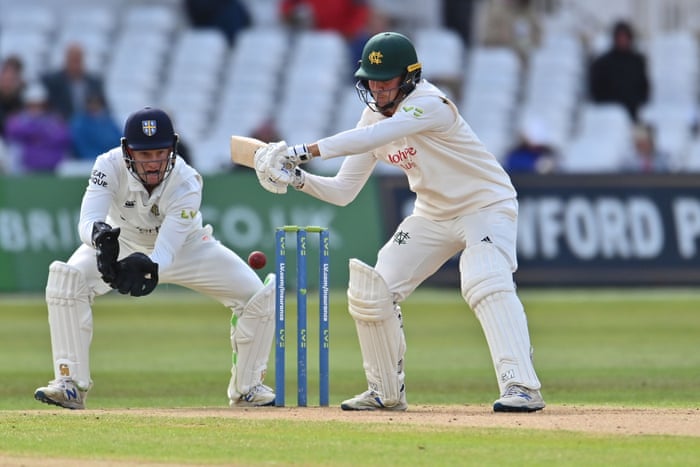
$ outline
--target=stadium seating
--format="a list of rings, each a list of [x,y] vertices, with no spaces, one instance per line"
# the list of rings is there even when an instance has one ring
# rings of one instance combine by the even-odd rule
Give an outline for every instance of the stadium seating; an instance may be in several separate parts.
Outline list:
[[[66,47],[73,43],[78,43],[83,47],[85,66],[92,73],[102,73],[111,55],[111,47],[113,43],[114,33],[117,27],[118,18],[109,7],[93,4],[91,5],[83,5],[78,8],[68,8],[61,13],[60,20],[60,29],[51,43],[49,62],[49,67],[56,68],[63,66]]]
[[[336,32],[304,31],[296,35],[284,76],[281,81],[281,97],[278,110],[274,115],[275,123],[283,139],[290,141],[312,142],[326,135],[330,129],[330,117],[336,109],[338,94],[343,83],[349,82],[350,70],[350,61],[348,48],[342,37]]]
[[[224,65],[228,55],[228,45],[225,37],[219,29],[188,29],[178,35],[178,38],[173,45],[171,55],[166,68],[167,77],[157,101],[159,106],[170,111],[181,135],[186,141],[199,141],[209,130],[210,123],[215,111],[215,105],[219,90]]]
[[[533,52],[530,57],[523,97],[520,109],[519,122],[521,123],[534,116],[541,120],[548,131],[551,146],[558,150],[562,149],[571,136],[575,114],[583,98],[583,88],[585,72],[584,68],[585,58],[580,42],[574,36],[560,34],[557,40],[552,39],[544,40],[542,45]]]
[[[103,74],[108,100],[119,124],[135,109],[148,105],[160,105],[170,111],[184,140],[190,143],[194,164],[206,174],[228,169],[228,137],[232,134],[251,134],[271,120],[282,138],[291,142],[311,141],[354,126],[363,108],[352,86],[352,64],[343,38],[331,32],[288,32],[278,18],[278,0],[244,0],[255,26],[241,32],[231,46],[212,30],[191,30],[178,0],[137,1],[37,0],[26,2],[0,0],[0,59],[14,53],[24,59],[26,79],[33,79],[40,73],[61,64],[66,46],[73,41],[83,44],[87,68]],[[572,0],[550,8],[541,18],[544,29],[541,43],[523,63],[510,48],[485,48],[474,42],[468,49],[456,33],[440,26],[438,2],[395,2],[387,0],[375,2],[377,7],[404,28],[400,30],[413,37],[426,78],[440,85],[458,105],[467,121],[495,155],[501,159],[526,121],[542,122],[552,145],[562,153],[562,171],[615,171],[631,125],[610,122],[586,102],[585,81],[587,61],[609,45],[609,27],[618,18],[631,18],[639,28],[639,45],[647,55],[652,86],[651,101],[640,111],[640,119],[654,127],[658,146],[670,154],[673,171],[698,170],[696,136],[700,74],[700,47],[693,18],[700,18],[700,6],[687,2],[652,2],[589,0]],[[340,160],[323,165],[323,171],[333,172]],[[590,124],[603,132],[593,139]],[[594,125],[596,118],[608,123]]]
[[[512,49],[504,47],[474,47],[469,54],[467,69],[463,85],[460,106],[465,119],[494,155],[500,160],[513,142],[513,128],[522,78],[521,64],[516,54]]]
[[[282,72],[289,49],[289,37],[282,28],[256,27],[242,31],[238,36],[235,47],[228,51],[228,56],[221,79],[222,85],[208,135],[195,141],[197,149],[193,154],[194,162],[203,173],[215,172],[230,166],[228,139],[232,135],[251,135],[272,118],[278,98],[278,90],[282,76]]]
[[[422,76],[437,85],[456,96],[460,90],[465,67],[466,53],[465,47],[460,36],[454,31],[443,28],[423,28],[416,31],[413,39],[419,59],[423,68]]]
[[[115,34],[111,55],[104,74],[107,97],[118,124],[124,122],[127,116],[136,109],[149,105],[156,105],[156,99],[168,78],[165,69],[170,58],[171,48],[179,23],[179,18],[176,12],[161,5],[135,5],[127,8],[119,29]],[[153,18],[153,26],[147,26],[146,19]]]
[[[564,145],[560,168],[566,172],[614,172],[621,169],[623,161],[632,151],[632,137],[633,123],[622,105],[612,104],[582,104],[578,118],[578,127],[572,139]]]
[[[43,70],[49,54],[51,41],[58,27],[57,19],[50,9],[38,5],[22,4],[21,7],[3,8],[0,17],[0,59],[12,55],[18,55],[24,63],[24,72],[27,82],[36,79]]]

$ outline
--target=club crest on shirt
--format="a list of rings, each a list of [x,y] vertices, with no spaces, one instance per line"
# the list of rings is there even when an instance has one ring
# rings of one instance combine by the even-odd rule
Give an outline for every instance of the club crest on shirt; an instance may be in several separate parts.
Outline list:
[[[151,208],[150,212],[155,216],[157,217],[161,215],[160,214],[159,208],[157,204],[154,204]]]
[[[409,232],[399,231],[395,233],[393,237],[393,241],[398,244],[401,245],[407,244],[410,237]]]
[[[156,134],[157,130],[157,124],[156,120],[144,120],[140,123],[142,123],[142,132],[148,136],[152,136]]]

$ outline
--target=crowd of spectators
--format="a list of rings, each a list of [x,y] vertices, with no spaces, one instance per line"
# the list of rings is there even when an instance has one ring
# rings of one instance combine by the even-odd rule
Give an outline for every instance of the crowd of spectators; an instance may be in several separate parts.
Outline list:
[[[4,58],[0,67],[0,173],[51,172],[65,159],[90,160],[117,144],[122,130],[111,112],[101,76],[87,71],[82,46],[74,42],[66,47],[63,64],[46,72],[29,84],[24,81],[22,59],[13,55]],[[654,126],[640,120],[640,109],[648,103],[653,90],[644,52],[638,48],[633,23],[620,21],[612,25],[609,48],[596,55],[587,55],[583,99],[593,103],[615,103],[624,107],[633,123],[634,133],[630,146],[631,152],[619,169],[627,171],[669,171],[668,155],[657,149]],[[532,54],[542,43],[544,34],[542,17],[537,15],[532,0],[476,0],[467,2],[444,0],[442,24],[458,32],[465,45],[510,47],[518,54],[525,70]],[[400,24],[370,0],[279,0],[278,5],[279,24],[291,29],[335,30],[346,39],[351,56],[356,62],[367,38],[379,31],[392,29]],[[509,151],[500,157],[508,171],[515,172],[556,173],[560,152],[548,139],[545,120],[533,122],[521,122]],[[192,28],[219,28],[233,47],[238,33],[253,24],[253,17],[242,0],[184,0],[182,13]],[[259,130],[270,138],[276,133],[272,119]],[[188,158],[185,142],[180,148]]]
[[[90,73],[85,69],[83,48],[80,44],[74,43],[66,46],[64,63],[57,69],[48,71],[30,82],[24,82],[22,59],[13,55],[5,58],[0,69],[0,134],[4,140],[2,171],[9,174],[40,173],[53,173],[60,163],[68,159],[93,160],[97,156],[118,144],[122,132],[109,110],[101,76]]]

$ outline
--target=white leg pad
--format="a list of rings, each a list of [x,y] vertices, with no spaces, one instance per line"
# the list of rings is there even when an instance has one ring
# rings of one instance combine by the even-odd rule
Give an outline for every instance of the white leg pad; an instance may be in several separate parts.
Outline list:
[[[480,322],[488,344],[496,373],[501,395],[508,385],[517,384],[533,389],[540,389],[541,385],[532,362],[532,350],[526,317],[522,304],[516,294],[510,267],[502,253],[492,244],[481,243],[467,249],[462,255],[461,266],[463,279],[462,294],[476,315]]]
[[[400,402],[404,376],[404,358],[406,346],[401,317],[400,308],[394,304],[385,281],[373,268],[356,259],[350,259],[349,285],[348,290],[349,312],[355,321],[363,359],[363,364],[369,388],[379,394],[384,404],[390,406]]]
[[[274,274],[269,274],[265,282],[265,286],[254,295],[238,315],[234,312],[231,323],[231,341],[233,353],[232,375],[229,383],[228,394],[230,400],[237,400],[263,381],[266,371],[274,333],[274,315],[275,285]]]
[[[89,361],[89,352],[93,331],[93,322],[90,304],[90,294],[84,277],[81,271],[63,262],[55,261],[50,265],[46,289],[46,298],[54,363],[55,379],[71,378],[80,390],[88,390],[91,384]]]

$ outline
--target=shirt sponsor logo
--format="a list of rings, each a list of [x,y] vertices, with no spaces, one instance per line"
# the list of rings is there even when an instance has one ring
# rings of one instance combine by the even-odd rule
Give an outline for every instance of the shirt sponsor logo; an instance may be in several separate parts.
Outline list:
[[[108,186],[108,184],[106,180],[106,176],[107,175],[102,172],[97,170],[93,170],[90,178],[89,182],[94,185],[106,187]]]
[[[415,159],[417,152],[414,147],[407,147],[396,152],[388,154],[387,157],[388,160],[391,164],[399,166],[403,169],[408,170],[416,167],[416,163]]]
[[[157,235],[160,229],[160,225],[159,225],[152,228],[147,228],[139,226],[135,226],[135,227],[138,231],[140,234],[149,235]]]
[[[422,108],[417,107],[413,106],[404,106],[401,108],[403,112],[413,115],[412,116],[417,118],[422,116],[424,112]]]

